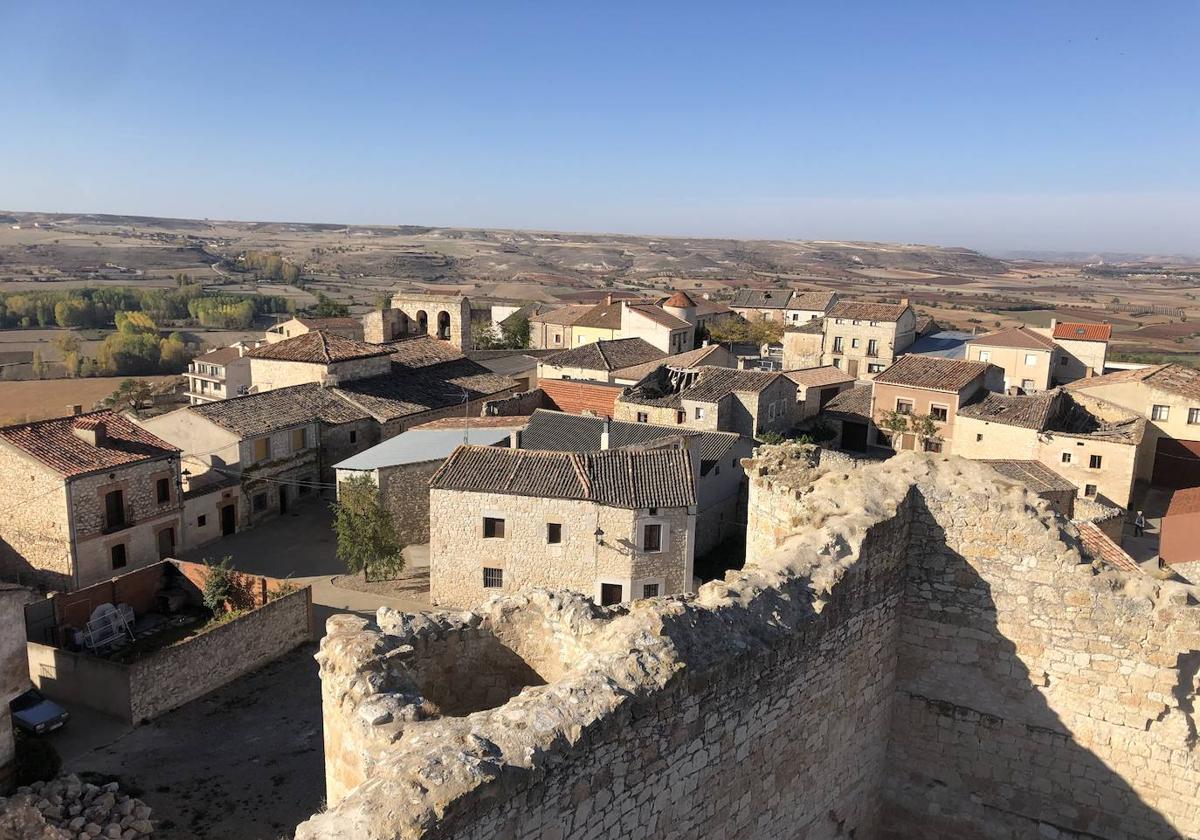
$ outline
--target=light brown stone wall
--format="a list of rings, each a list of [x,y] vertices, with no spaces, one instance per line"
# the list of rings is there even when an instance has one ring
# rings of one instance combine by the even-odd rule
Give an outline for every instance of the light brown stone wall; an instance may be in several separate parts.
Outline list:
[[[492,596],[548,586],[571,590],[599,599],[600,582],[622,584],[625,598],[640,597],[642,584],[658,582],[660,594],[690,591],[695,518],[685,509],[661,509],[655,514],[571,500],[432,489],[430,493],[430,598],[434,605],[465,607]],[[652,522],[664,524],[664,551],[652,553],[641,551],[639,524]],[[504,518],[504,539],[483,537],[483,517]],[[483,568],[503,569],[503,588],[484,588]],[[562,543],[547,544],[547,524],[553,521],[562,525]],[[603,544],[597,544],[596,528],[603,530]]]
[[[73,577],[70,528],[65,482],[62,476],[7,444],[0,442],[0,498],[6,513],[0,518],[0,575],[3,579],[28,585],[68,586]]]

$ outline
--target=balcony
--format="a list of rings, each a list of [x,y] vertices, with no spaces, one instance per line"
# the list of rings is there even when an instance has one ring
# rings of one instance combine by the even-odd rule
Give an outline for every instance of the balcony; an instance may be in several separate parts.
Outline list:
[[[120,510],[119,514],[113,515],[112,511],[106,512],[105,523],[101,529],[101,533],[107,535],[132,527],[136,522],[132,503],[125,503],[124,507]]]

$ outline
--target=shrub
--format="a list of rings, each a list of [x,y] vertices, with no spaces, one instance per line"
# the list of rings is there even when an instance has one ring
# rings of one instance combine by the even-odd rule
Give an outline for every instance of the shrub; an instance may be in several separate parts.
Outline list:
[[[202,597],[204,605],[217,616],[225,610],[232,590],[234,572],[231,566],[231,556],[226,556],[216,564],[206,558],[205,563],[207,570],[204,582]]]

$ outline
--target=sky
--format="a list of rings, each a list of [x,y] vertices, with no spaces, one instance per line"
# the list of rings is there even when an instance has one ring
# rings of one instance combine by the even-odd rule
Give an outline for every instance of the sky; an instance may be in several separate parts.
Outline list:
[[[848,239],[959,245],[987,250],[1122,251],[1200,255],[1200,2],[1086,0],[897,2],[478,2],[101,2],[0,3],[0,207],[11,210],[114,213],[225,219],[462,226],[753,238]]]

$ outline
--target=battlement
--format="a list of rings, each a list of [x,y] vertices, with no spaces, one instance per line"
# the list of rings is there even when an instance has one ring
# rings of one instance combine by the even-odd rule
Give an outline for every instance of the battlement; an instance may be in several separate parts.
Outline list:
[[[751,479],[747,567],[692,594],[640,601],[618,608],[599,608],[576,594],[541,591],[495,599],[473,611],[408,617],[382,609],[375,624],[348,616],[333,618],[321,651],[329,809],[299,827],[297,838],[693,838],[958,838],[965,837],[1166,838],[1200,833],[1194,695],[1200,660],[1200,615],[1186,587],[1103,568],[1080,555],[1076,532],[1033,495],[973,461],[909,454],[866,467],[818,462],[809,448],[768,446],[746,463]]]

